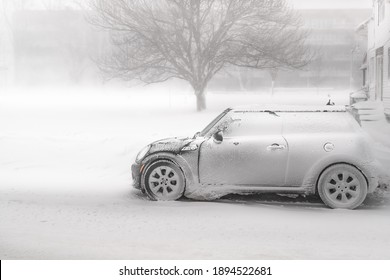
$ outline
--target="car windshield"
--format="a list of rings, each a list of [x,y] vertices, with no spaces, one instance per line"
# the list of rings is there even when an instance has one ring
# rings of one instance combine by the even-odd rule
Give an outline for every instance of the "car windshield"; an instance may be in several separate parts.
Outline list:
[[[210,123],[200,132],[199,136],[203,137],[218,123],[230,110],[231,109],[227,109],[219,115]]]

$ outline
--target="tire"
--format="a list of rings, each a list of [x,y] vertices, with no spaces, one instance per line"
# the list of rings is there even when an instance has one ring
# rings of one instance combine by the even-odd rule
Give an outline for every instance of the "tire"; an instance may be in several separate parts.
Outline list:
[[[144,184],[144,188],[146,192],[150,199],[155,200],[168,201],[172,200],[176,200],[182,197],[185,189],[185,180],[184,175],[182,171],[179,166],[172,162],[167,160],[160,160],[152,163],[146,168],[143,179]]]
[[[356,168],[347,164],[336,164],[325,169],[318,179],[318,192],[320,197],[325,204],[331,208],[354,209],[361,205],[367,196],[368,185],[365,176]]]

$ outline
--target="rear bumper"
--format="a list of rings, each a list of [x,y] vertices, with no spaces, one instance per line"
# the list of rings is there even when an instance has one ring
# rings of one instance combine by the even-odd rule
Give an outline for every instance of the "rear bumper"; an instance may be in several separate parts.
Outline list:
[[[368,178],[369,183],[367,184],[369,184],[368,193],[372,193],[376,190],[379,185],[379,181],[378,178],[375,178],[371,177],[373,178]]]
[[[382,172],[382,167],[380,163],[376,160],[366,165],[363,172],[364,173],[368,182],[368,193],[370,193],[374,192],[379,185],[379,178]]]
[[[134,163],[131,167],[132,176],[133,182],[133,187],[137,189],[141,189],[140,179],[141,171],[140,173],[141,168],[141,165],[136,163]]]

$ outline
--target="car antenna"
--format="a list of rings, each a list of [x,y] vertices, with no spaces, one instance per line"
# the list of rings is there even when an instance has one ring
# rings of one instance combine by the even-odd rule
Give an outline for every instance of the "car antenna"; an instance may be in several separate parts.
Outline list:
[[[331,100],[331,96],[329,93],[328,96],[329,99],[326,105],[329,106],[333,106],[336,104]]]
[[[329,106],[333,106],[336,104],[332,101],[331,100],[330,98],[328,102],[326,105]]]

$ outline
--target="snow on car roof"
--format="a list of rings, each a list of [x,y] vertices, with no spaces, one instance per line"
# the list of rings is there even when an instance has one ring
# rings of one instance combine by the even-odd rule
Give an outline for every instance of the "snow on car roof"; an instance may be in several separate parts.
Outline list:
[[[346,112],[347,110],[345,106],[314,106],[294,105],[251,105],[247,106],[241,106],[230,109],[236,112],[290,112]]]

